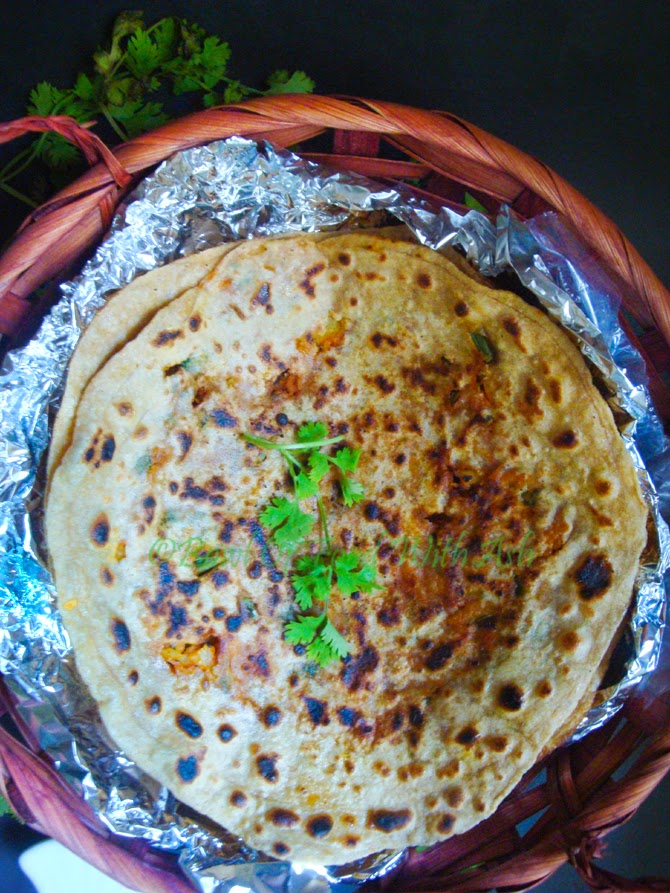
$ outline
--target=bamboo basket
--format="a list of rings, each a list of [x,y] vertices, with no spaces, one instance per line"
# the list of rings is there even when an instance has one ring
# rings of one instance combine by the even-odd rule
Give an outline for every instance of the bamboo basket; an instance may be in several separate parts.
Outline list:
[[[192,114],[110,151],[88,130],[67,117],[28,117],[0,126],[0,143],[30,132],[57,131],[79,146],[91,166],[88,172],[29,216],[0,260],[0,332],[7,347],[28,339],[55,297],[54,283],[71,274],[104,235],[119,203],[143,176],[176,151],[234,135],[267,140],[279,148],[300,144],[300,155],[391,183],[404,178],[421,178],[418,194],[459,210],[467,189],[493,214],[505,202],[524,220],[551,209],[575,228],[599,267],[616,279],[623,298],[621,324],[647,363],[650,390],[660,417],[670,426],[670,383],[663,378],[670,366],[670,294],[613,222],[543,163],[449,113],[355,98],[300,95],[264,98]],[[366,886],[396,893],[472,893],[494,889],[525,890],[541,882],[568,861],[593,889],[601,891],[670,891],[670,881],[657,878],[623,880],[593,863],[603,850],[602,837],[629,819],[670,768],[670,675],[656,679],[656,697],[635,695],[616,718],[578,743],[558,749],[530,772],[490,818],[468,832],[421,853],[412,853],[396,874]],[[185,893],[194,889],[177,868],[173,856],[153,850],[142,840],[127,841],[112,834],[59,776],[15,710],[7,688],[0,679],[0,715],[13,720],[10,731],[0,727],[0,786],[18,815],[32,827],[56,839],[118,881],[142,893]],[[330,152],[310,151],[310,140],[325,133],[333,144]]]

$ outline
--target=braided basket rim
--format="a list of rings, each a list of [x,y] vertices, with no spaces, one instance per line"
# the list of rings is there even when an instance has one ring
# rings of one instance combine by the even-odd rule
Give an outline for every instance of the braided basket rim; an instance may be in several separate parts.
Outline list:
[[[650,365],[650,389],[662,408],[670,407],[669,389],[654,370],[670,356],[670,294],[614,223],[546,165],[451,113],[353,97],[303,95],[268,97],[191,114],[110,151],[86,128],[66,117],[26,118],[0,125],[0,143],[30,131],[56,130],[79,145],[92,168],[30,215],[0,260],[0,331],[19,340],[48,308],[48,303],[28,300],[36,287],[67,269],[99,241],[119,203],[137,181],[173,152],[235,134],[269,141],[281,148],[326,132],[334,134],[335,153],[298,153],[391,180],[429,171],[441,201],[454,204],[454,187],[466,187],[476,195],[506,202],[523,217],[553,208],[567,219],[622,286],[624,308],[647,329],[647,341],[632,339]],[[390,890],[465,893],[502,887],[524,890],[541,882],[568,860],[596,890],[670,890],[670,883],[656,880],[634,886],[593,865],[600,838],[627,819],[670,769],[670,712],[664,702],[670,689],[670,681],[659,699],[647,701],[632,697],[625,706],[623,723],[611,723],[576,744],[558,750],[542,763],[547,781],[529,786],[539,770],[537,766],[491,818],[464,834],[426,852],[410,854],[400,871],[379,884]],[[0,786],[23,818],[34,827],[48,833],[132,889],[154,893],[192,889],[164,855],[150,851],[143,843],[118,840],[62,784],[17,715],[7,688],[0,679],[0,698],[25,739],[0,729]],[[409,160],[396,162],[377,157],[381,140],[402,151]],[[642,745],[646,745],[623,779],[613,783],[611,774]],[[517,829],[519,823],[548,806],[547,811],[522,838]]]

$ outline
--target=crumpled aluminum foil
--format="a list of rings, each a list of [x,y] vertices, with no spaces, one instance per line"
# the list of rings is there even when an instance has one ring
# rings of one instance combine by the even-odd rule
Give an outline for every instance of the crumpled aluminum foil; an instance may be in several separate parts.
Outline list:
[[[545,214],[524,225],[504,208],[495,226],[477,210],[463,215],[419,201],[401,188],[388,188],[357,175],[329,170],[267,145],[235,138],[179,153],[147,178],[115,219],[109,235],[75,281],[62,286],[63,297],[46,318],[35,338],[25,347],[7,354],[0,376],[0,670],[19,703],[21,715],[64,777],[87,799],[106,824],[121,836],[145,838],[158,848],[178,853],[182,870],[201,893],[300,893],[348,893],[367,880],[388,874],[402,862],[405,853],[386,853],[339,868],[270,861],[232,836],[198,825],[170,794],[136,768],[109,739],[92,702],[76,675],[67,636],[55,607],[55,589],[44,562],[41,486],[50,422],[60,400],[67,363],[83,329],[108,295],[144,271],[224,241],[290,231],[310,231],[362,225],[386,214],[405,222],[428,247],[458,246],[487,277],[513,270],[557,321],[576,336],[580,347],[607,390],[654,518],[657,541],[651,561],[640,570],[636,607],[612,684],[579,727],[578,736],[601,724],[619,708],[627,691],[649,675],[658,663],[665,616],[664,574],[670,564],[670,535],[661,511],[670,517],[670,446],[647,396],[643,364],[617,322],[618,286],[590,263],[582,242],[556,214]],[[646,466],[663,485],[657,491]]]

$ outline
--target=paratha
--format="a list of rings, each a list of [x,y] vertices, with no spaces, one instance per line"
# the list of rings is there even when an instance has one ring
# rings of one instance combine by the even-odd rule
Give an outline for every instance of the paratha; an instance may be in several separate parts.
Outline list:
[[[600,671],[629,605],[646,535],[647,510],[624,444],[577,348],[542,312],[511,293],[481,285],[436,251],[362,231],[319,240],[309,236],[249,241],[227,254],[195,285],[170,301],[95,371],[79,398],[69,444],[53,473],[46,515],[48,543],[59,599],[78,667],[113,738],[133,760],[187,804],[270,855],[302,862],[339,864],[379,850],[429,844],[461,832],[488,816],[544,751],[567,733],[598,684]],[[295,607],[288,567],[281,564],[258,517],[271,500],[292,493],[281,455],[246,442],[244,432],[290,442],[302,424],[316,419],[362,454],[357,473],[366,495],[357,506],[344,507],[334,478],[324,477],[323,501],[333,543],[372,554],[381,588],[347,598],[332,594],[329,613],[354,650],[348,658],[320,668],[283,637]],[[228,563],[197,574],[192,544],[228,549]]]
[[[116,300],[118,292],[99,310],[83,333],[68,368],[67,384],[51,435],[48,457],[47,477],[50,482],[53,469],[59,462],[70,440],[75,413],[82,392],[89,380],[108,359],[143,327],[157,311],[187,289],[193,287],[206,275],[211,273],[220,259],[235,247],[234,243],[226,243],[160,267],[136,278],[124,289],[121,300]]]

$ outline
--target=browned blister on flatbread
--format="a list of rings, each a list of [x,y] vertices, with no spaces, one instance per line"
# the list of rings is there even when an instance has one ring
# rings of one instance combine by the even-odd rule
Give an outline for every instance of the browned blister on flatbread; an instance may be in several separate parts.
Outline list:
[[[341,863],[378,850],[432,843],[465,830],[490,814],[587,700],[631,598],[645,535],[646,510],[633,467],[611,416],[574,344],[544,314],[517,296],[482,285],[439,254],[412,243],[362,231],[329,237],[253,240],[232,251],[196,285],[163,308],[93,374],[78,403],[70,444],[55,470],[47,510],[48,542],[59,595],[78,666],[114,739],[138,764],[188,804],[272,856],[326,864]],[[243,432],[292,441],[301,423],[319,419],[348,446],[363,450],[356,478],[366,487],[363,503],[346,509],[330,475],[321,484],[332,542],[370,554],[381,588],[353,599],[331,594],[330,617],[352,646],[351,658],[319,668],[282,637],[294,601],[287,564],[270,543],[258,517],[273,498],[291,493],[283,458],[245,443]],[[199,575],[192,556],[224,549],[227,562]]]

